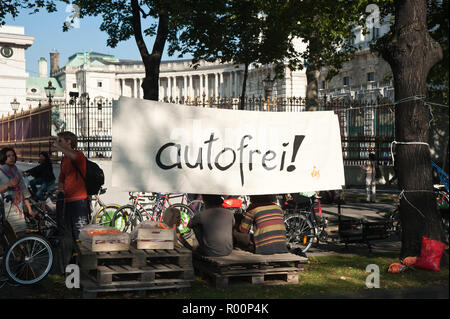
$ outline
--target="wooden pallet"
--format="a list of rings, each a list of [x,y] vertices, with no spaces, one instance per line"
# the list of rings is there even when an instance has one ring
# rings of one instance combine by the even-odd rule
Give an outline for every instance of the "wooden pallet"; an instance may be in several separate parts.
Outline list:
[[[308,261],[307,258],[288,253],[284,254],[264,255],[259,255],[240,250],[234,250],[230,255],[222,257],[208,257],[194,254],[194,267],[197,272],[211,279],[217,288],[224,288],[228,286],[231,281],[240,281],[243,279],[252,284],[267,284],[298,283],[298,273]]]
[[[117,265],[121,266],[142,267],[146,265],[145,254],[141,251],[131,247],[126,251],[104,252],[93,252],[84,246],[80,245],[80,249],[79,264],[82,269],[87,270],[95,270],[99,266],[106,266]]]
[[[192,252],[185,248],[177,248],[169,250],[168,249],[162,250],[157,249],[151,250],[142,250],[145,255],[147,265],[162,264],[170,264],[177,265],[181,267],[187,267],[192,268]]]
[[[176,289],[191,288],[191,282],[187,280],[177,279],[158,279],[150,282],[128,281],[117,282],[113,283],[100,285],[90,278],[84,278],[81,280],[82,292],[82,297],[90,299],[93,298],[97,298],[99,293],[131,292],[136,292],[145,297],[146,292],[150,291],[172,289]]]
[[[91,252],[85,247],[81,247],[80,252],[80,265],[82,277],[81,283],[84,298],[95,298],[99,292],[137,291],[145,294],[146,291],[158,289],[170,289],[189,288],[194,278],[194,270],[192,264],[192,254],[188,249],[170,250],[138,250],[131,247],[129,251],[125,252],[97,253]]]

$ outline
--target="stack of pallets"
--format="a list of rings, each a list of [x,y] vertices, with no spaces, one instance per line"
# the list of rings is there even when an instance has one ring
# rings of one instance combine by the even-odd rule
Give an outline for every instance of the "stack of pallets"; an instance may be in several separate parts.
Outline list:
[[[165,289],[177,289],[190,287],[191,283],[194,279],[194,273],[192,265],[192,252],[184,248],[165,250],[139,250],[131,246],[126,251],[106,252],[94,252],[81,245],[80,250],[79,262],[81,274],[81,284],[84,298],[95,298],[100,293],[133,291],[145,295],[146,291]]]
[[[239,282],[237,283],[247,282],[253,284],[281,284],[286,283],[293,284],[298,283],[298,273],[303,269],[304,265],[308,262],[307,258],[295,255],[290,253],[269,255],[260,255],[240,250],[235,249],[230,255],[222,257],[207,257],[194,253],[194,269],[201,275],[212,279],[214,285],[218,288],[225,288],[232,282]]]

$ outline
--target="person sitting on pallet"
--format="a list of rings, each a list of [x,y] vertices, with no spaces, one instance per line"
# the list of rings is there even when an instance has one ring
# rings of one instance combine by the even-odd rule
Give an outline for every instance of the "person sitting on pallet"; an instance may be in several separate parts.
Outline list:
[[[257,254],[269,255],[271,254],[288,253],[286,235],[286,230],[283,219],[283,212],[281,208],[275,204],[275,198],[271,195],[257,195],[255,196],[250,196],[250,200],[251,204],[244,216],[239,226],[239,231],[242,233],[249,233],[252,226],[253,226],[253,235],[252,241],[249,241],[249,250]],[[254,241],[254,247],[251,246]]]
[[[171,207],[168,207],[164,212],[162,220],[167,226],[175,230],[176,232],[175,241],[175,245],[177,248],[181,248],[183,246],[193,251],[194,249],[192,245],[188,242],[187,241],[180,232],[179,227],[181,223],[181,214],[179,210],[175,208]]]
[[[221,207],[223,201],[220,195],[202,195],[206,209],[197,213],[189,222],[188,225],[194,232],[199,245],[196,251],[205,256],[226,256],[232,253],[233,247],[233,238],[232,231],[235,220],[232,212],[226,209]]]

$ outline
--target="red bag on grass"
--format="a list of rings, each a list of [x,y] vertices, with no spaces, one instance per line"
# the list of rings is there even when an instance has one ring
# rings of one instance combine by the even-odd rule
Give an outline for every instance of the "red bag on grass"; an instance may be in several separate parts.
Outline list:
[[[420,257],[418,257],[414,267],[429,270],[436,271],[440,271],[440,264],[441,258],[445,248],[445,244],[439,241],[434,240],[423,236],[422,238],[421,253]]]

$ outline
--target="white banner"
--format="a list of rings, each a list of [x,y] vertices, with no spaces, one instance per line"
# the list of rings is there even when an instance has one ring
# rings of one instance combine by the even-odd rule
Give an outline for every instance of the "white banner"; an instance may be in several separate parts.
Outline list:
[[[345,183],[338,117],[331,111],[309,112],[270,112],[242,111],[188,106],[122,97],[114,106],[113,112],[112,145],[112,186],[128,191],[167,192],[179,192],[205,194],[247,195],[266,194],[273,194],[340,189]]]

